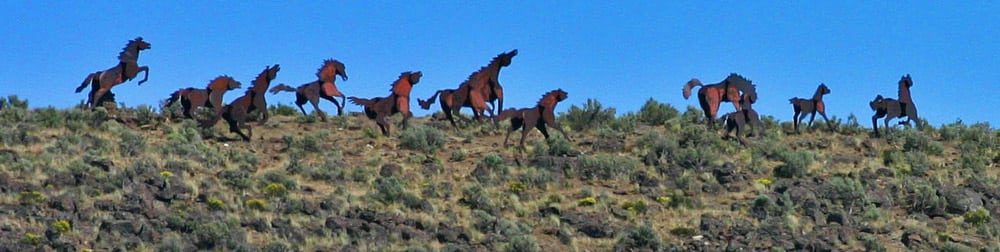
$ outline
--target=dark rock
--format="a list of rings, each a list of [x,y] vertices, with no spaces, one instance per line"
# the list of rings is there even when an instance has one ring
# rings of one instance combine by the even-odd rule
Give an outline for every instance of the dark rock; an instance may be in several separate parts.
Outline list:
[[[440,223],[439,226],[438,231],[435,235],[435,237],[439,242],[444,243],[451,243],[466,244],[470,241],[469,232],[461,227],[452,227],[444,223]]]
[[[719,167],[713,169],[712,172],[718,183],[724,185],[739,181],[740,181],[740,177],[738,176],[735,168],[735,164],[730,162],[726,162],[723,166]]]
[[[592,238],[599,238],[612,237],[614,233],[614,229],[611,226],[610,221],[606,219],[606,217],[593,213],[577,212],[564,212],[561,217],[561,220],[569,224],[574,227],[579,231]]]
[[[638,184],[643,187],[655,187],[659,186],[659,181],[654,178],[644,170],[639,171],[634,173],[631,178],[632,182]]]
[[[845,217],[842,213],[836,212],[827,215],[826,222],[829,223],[837,223],[843,226],[846,222]]]
[[[397,176],[401,174],[402,172],[402,168],[400,165],[392,163],[388,163],[390,164],[384,164],[381,168],[380,173],[379,171],[380,176],[385,177]]]
[[[716,183],[709,182],[702,185],[702,191],[706,193],[713,194],[718,193],[724,190],[726,188],[723,188],[720,184]]]
[[[72,212],[76,212],[76,200],[73,196],[66,194],[61,194],[63,195],[56,196],[49,199],[48,202],[50,207],[61,211]]]
[[[939,192],[947,201],[946,210],[948,213],[955,214],[964,214],[965,212],[974,210],[983,207],[984,198],[983,195],[967,188],[963,188],[951,186],[943,186]]]
[[[253,218],[255,219],[248,220],[244,220],[241,224],[241,226],[245,227],[249,227],[249,228],[258,232],[266,233],[270,232],[270,224],[265,220],[261,218]]]

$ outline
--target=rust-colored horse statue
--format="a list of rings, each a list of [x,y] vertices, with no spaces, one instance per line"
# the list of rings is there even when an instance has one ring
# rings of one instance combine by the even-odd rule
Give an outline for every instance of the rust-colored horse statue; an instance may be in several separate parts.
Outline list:
[[[407,127],[408,119],[413,116],[409,108],[409,97],[413,85],[417,84],[422,76],[421,71],[416,72],[405,72],[401,73],[398,79],[393,83],[390,95],[386,97],[379,97],[368,99],[353,97],[348,98],[353,103],[364,107],[364,111],[367,117],[376,121],[384,136],[389,136],[390,132],[391,124],[386,118],[397,113],[403,114],[402,127]]]
[[[818,87],[812,98],[813,99],[806,99],[794,97],[789,100],[793,106],[794,112],[793,118],[794,128],[795,132],[799,132],[799,125],[806,116],[811,114],[810,120],[806,126],[810,128],[817,112],[820,114],[829,126],[831,132],[833,129],[833,125],[829,123],[829,120],[825,114],[825,104],[822,99],[824,94],[829,94],[831,91],[826,85],[821,83]]]
[[[180,99],[183,109],[183,115],[188,118],[195,119],[193,115],[201,105],[210,108],[214,108],[215,112],[211,120],[216,121],[220,119],[224,108],[223,101],[223,96],[227,91],[240,88],[242,84],[229,76],[224,75],[215,78],[203,89],[194,88],[190,87],[181,89],[172,93],[167,100],[166,106],[167,108]]]
[[[888,123],[891,119],[898,118],[907,117],[907,121],[900,121],[899,124],[904,124],[909,125],[910,121],[913,120],[918,129],[922,130],[922,124],[918,115],[916,107],[911,97],[909,88],[914,84],[909,74],[901,77],[898,83],[898,89],[899,100],[889,98],[885,98],[878,94],[870,104],[871,109],[876,112],[872,118],[874,135],[879,138],[881,135],[877,127],[877,119],[885,116],[884,123],[888,132]]]
[[[303,114],[307,114],[302,106],[307,102],[310,102],[322,121],[326,122],[326,115],[319,107],[319,97],[332,102],[338,109],[338,116],[343,114],[343,108],[346,103],[345,97],[338,89],[335,84],[336,78],[339,75],[345,82],[348,78],[346,72],[345,65],[337,60],[329,59],[324,61],[323,65],[317,72],[318,80],[301,85],[297,88],[293,88],[284,84],[280,84],[269,90],[273,94],[283,91],[291,91],[296,93],[296,99],[295,104],[299,107]],[[333,97],[340,97],[342,102],[339,102]]]
[[[517,55],[518,51],[516,49],[509,52],[502,53],[492,59],[490,63],[470,75],[467,80],[460,85],[459,88],[453,90],[449,89],[437,91],[432,97],[425,101],[417,99],[423,109],[429,109],[430,105],[434,103],[434,98],[439,94],[441,94],[442,109],[454,126],[455,124],[452,116],[454,115],[464,120],[468,120],[460,115],[460,109],[463,107],[470,107],[473,111],[473,119],[480,120],[485,116],[483,111],[489,111],[491,117],[495,116],[493,108],[499,109],[503,107],[503,88],[499,81],[499,73],[502,68],[510,65],[512,58]],[[492,105],[495,100],[499,104],[491,108],[487,107],[487,101]],[[445,102],[445,99],[450,99],[450,102]]]
[[[259,111],[262,116],[260,123],[262,126],[266,121],[268,117],[266,100],[264,99],[264,95],[269,86],[271,81],[276,78],[277,73],[280,69],[280,65],[276,64],[272,67],[267,67],[254,79],[252,87],[248,88],[245,94],[224,107],[222,117],[228,123],[230,132],[239,134],[244,141],[249,141],[252,134],[252,129],[245,123],[250,113],[254,111]],[[210,127],[214,125],[216,121],[207,121],[202,124],[202,127]],[[243,134],[239,129],[245,127],[248,129],[248,134]]]
[[[535,107],[531,108],[513,109],[513,108],[502,111],[497,117],[499,121],[510,119],[511,123],[504,140],[504,147],[508,146],[508,142],[511,132],[522,129],[522,135],[519,144],[523,152],[525,139],[531,128],[537,128],[547,140],[549,137],[546,126],[553,127],[563,135],[568,142],[570,140],[569,135],[564,132],[560,125],[555,119],[554,111],[556,104],[568,98],[567,92],[557,89],[544,94]]]
[[[691,96],[691,89],[696,86],[701,86],[698,92],[699,101],[707,119],[707,123],[710,128],[714,128],[714,120],[717,115],[721,102],[732,102],[737,111],[742,111],[742,106],[740,100],[744,97],[751,97],[756,101],[756,96],[755,85],[751,84],[751,81],[737,74],[733,73],[720,83],[708,85],[703,85],[700,80],[695,78],[686,83],[683,89],[683,95],[686,100]]]
[[[88,96],[87,104],[92,109],[106,101],[113,101],[113,95],[109,90],[114,86],[129,80],[134,79],[140,71],[145,73],[144,79],[138,81],[139,86],[148,80],[148,66],[140,66],[137,62],[139,56],[139,52],[151,48],[151,44],[139,37],[130,41],[119,55],[118,58],[120,62],[115,66],[103,71],[99,71],[89,74],[82,83],[75,91],[77,93],[81,92],[89,83],[93,87]],[[110,94],[107,98],[104,94]]]

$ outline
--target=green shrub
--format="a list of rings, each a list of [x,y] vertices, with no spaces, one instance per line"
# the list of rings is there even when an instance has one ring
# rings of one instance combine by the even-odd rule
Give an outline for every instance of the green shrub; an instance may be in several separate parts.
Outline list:
[[[827,181],[823,186],[822,194],[826,195],[826,197],[836,204],[853,207],[858,207],[867,205],[868,199],[868,195],[866,187],[858,180],[854,178],[836,176]]]
[[[583,179],[601,179],[605,180],[627,178],[631,176],[641,165],[638,161],[632,158],[610,154],[601,153],[590,156],[583,156],[578,158],[576,166],[572,168],[573,173]]]
[[[60,112],[55,108],[50,106],[48,107],[34,110],[30,113],[32,116],[32,120],[35,124],[40,126],[44,128],[59,128],[65,125],[64,119],[62,117]]]
[[[22,243],[29,245],[35,246],[40,245],[44,238],[42,236],[32,233],[25,233],[25,235],[22,240]]]
[[[269,113],[274,114],[272,115],[287,116],[293,116],[298,115],[299,111],[299,110],[292,106],[284,104],[273,104],[268,107]]]
[[[786,151],[779,154],[779,158],[784,164],[777,166],[774,173],[776,177],[791,178],[803,177],[807,175],[809,166],[814,162],[814,153],[807,151]]]
[[[507,245],[504,251],[513,252],[537,252],[541,251],[541,247],[539,245],[537,241],[533,236],[529,235],[521,235],[513,237]]]
[[[611,122],[615,119],[615,109],[613,108],[604,109],[599,101],[592,99],[588,99],[583,108],[573,105],[569,108],[567,112],[560,113],[559,120],[575,131],[581,131],[589,129],[598,128]]]
[[[245,190],[251,188],[252,184],[251,175],[250,173],[241,169],[228,169],[219,173],[219,177],[221,178],[223,184],[231,187],[238,190]]]
[[[442,148],[447,141],[447,137],[436,128],[419,125],[406,128],[402,133],[400,141],[403,147],[414,150],[422,151],[428,153],[433,153]]]
[[[209,197],[206,201],[209,207],[209,209],[217,211],[222,211],[226,209],[226,207],[225,203],[221,200],[213,197]]]
[[[394,176],[388,177],[380,177],[376,179],[374,184],[375,188],[375,199],[385,204],[390,204],[398,201],[403,197],[405,190],[403,183],[400,179]]]
[[[52,229],[60,233],[64,233],[68,232],[72,230],[72,224],[69,222],[65,220],[61,220],[54,222],[51,226]]]
[[[662,240],[652,227],[650,223],[644,221],[644,223],[628,228],[620,238],[613,248],[614,251],[660,251],[664,249],[664,245]]]
[[[209,221],[207,222],[199,222],[194,225],[192,232],[195,245],[202,249],[224,248],[230,245],[234,241],[231,241],[230,236],[232,232],[231,228],[228,223],[221,221]]]
[[[644,201],[640,199],[641,200],[630,201],[626,201],[622,204],[622,208],[634,214],[645,214],[648,209],[647,205]]]
[[[477,209],[485,211],[492,213],[498,211],[494,202],[491,197],[487,192],[485,188],[478,184],[473,184],[462,188],[463,197],[458,201],[461,203],[469,207],[474,210]]]
[[[247,199],[244,204],[246,208],[253,210],[260,211],[267,211],[269,207],[268,206],[267,202],[261,199]]]
[[[273,198],[278,198],[286,196],[288,194],[288,190],[283,184],[275,183],[269,183],[263,190],[264,194],[268,197]]]
[[[14,95],[9,95],[6,100],[4,100],[0,99],[0,103],[2,103],[1,107],[6,108],[9,106],[14,108],[27,109],[28,107],[28,102],[29,101],[20,99],[18,96]]]
[[[638,120],[649,125],[664,125],[667,121],[678,117],[680,113],[676,108],[668,104],[660,103],[650,97],[639,111]]]
[[[282,172],[273,171],[265,174],[260,179],[260,183],[262,187],[266,187],[271,184],[280,184],[289,190],[296,190],[298,187],[298,182],[293,178]]]
[[[41,192],[35,191],[24,191],[19,194],[18,201],[23,205],[32,205],[41,204],[45,202],[46,198]]]
[[[965,223],[969,223],[975,226],[981,226],[986,223],[990,222],[991,218],[990,213],[988,210],[982,208],[976,209],[978,210],[969,211],[964,214]]]

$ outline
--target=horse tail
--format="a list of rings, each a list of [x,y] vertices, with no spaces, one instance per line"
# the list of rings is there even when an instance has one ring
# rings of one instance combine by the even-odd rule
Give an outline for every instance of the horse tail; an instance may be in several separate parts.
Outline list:
[[[348,97],[347,99],[351,100],[353,104],[362,106],[366,107],[370,107],[374,106],[376,102],[374,100],[355,97]]]
[[[181,94],[184,89],[180,89],[180,90],[174,92],[167,98],[167,102],[165,105],[165,107],[169,107],[175,102],[180,99]]]
[[[426,100],[417,99],[419,104],[422,109],[426,110],[430,109],[430,107],[435,101],[437,97],[442,91],[443,90],[437,90],[431,97]]]
[[[696,86],[702,86],[702,83],[697,79],[692,79],[684,85],[683,92],[683,96],[686,100],[687,99],[691,96],[691,89]]]
[[[272,94],[276,94],[282,91],[289,91],[293,92],[297,91],[293,88],[284,84],[285,83],[282,83],[270,89],[270,91]]]
[[[797,100],[801,99],[797,97],[792,97],[794,98],[789,99],[789,101],[791,104],[795,104]]]
[[[514,108],[510,108],[500,112],[497,118],[498,121],[502,121],[507,119],[513,117],[517,116],[519,110]]]
[[[85,90],[86,86],[96,80],[99,76],[101,72],[99,70],[98,72],[92,73],[88,75],[78,88],[76,88],[75,93],[80,93],[84,88]]]

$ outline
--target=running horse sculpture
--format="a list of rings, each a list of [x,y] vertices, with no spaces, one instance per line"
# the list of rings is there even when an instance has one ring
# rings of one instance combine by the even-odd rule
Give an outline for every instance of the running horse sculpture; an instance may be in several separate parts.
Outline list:
[[[799,125],[806,116],[811,114],[810,120],[806,126],[810,128],[817,112],[820,114],[829,126],[830,131],[834,131],[833,126],[829,121],[825,113],[825,104],[822,99],[824,94],[829,94],[831,91],[826,85],[821,83],[818,87],[812,98],[813,99],[806,99],[794,97],[789,100],[793,107],[794,113],[793,118],[794,128],[795,132],[799,132]]]
[[[252,134],[252,129],[245,123],[250,113],[258,110],[262,116],[260,123],[262,126],[268,118],[266,101],[264,95],[268,88],[272,80],[276,78],[277,73],[280,69],[280,65],[276,64],[272,67],[267,67],[254,79],[252,87],[248,88],[245,94],[224,107],[222,117],[228,123],[230,132],[239,134],[244,141],[249,141]],[[205,121],[201,126],[206,128],[214,125],[216,121]],[[248,134],[242,133],[240,129],[244,127],[248,128]]]
[[[220,119],[224,108],[223,101],[223,96],[227,91],[240,88],[242,84],[229,76],[224,75],[214,78],[204,89],[192,88],[191,87],[178,90],[171,94],[164,107],[168,107],[180,99],[183,109],[183,115],[187,118],[196,119],[192,116],[198,108],[202,106],[216,109],[212,119],[214,122]]]
[[[499,81],[499,73],[502,68],[510,65],[513,57],[519,53],[517,49],[500,54],[492,59],[490,63],[470,75],[466,81],[461,84],[458,88],[453,90],[447,89],[436,92],[432,97],[425,101],[417,99],[423,109],[428,109],[438,94],[441,94],[442,109],[454,126],[453,115],[467,121],[468,120],[460,115],[460,109],[463,107],[470,107],[473,111],[473,119],[480,120],[485,116],[483,111],[489,111],[490,117],[494,117],[494,122],[496,123],[494,108],[499,109],[503,107],[503,88]],[[495,100],[498,104],[492,108],[487,108],[487,101],[492,105]],[[450,98],[450,102],[446,101],[446,98]]]
[[[917,129],[922,130],[923,126],[918,115],[916,107],[911,97],[909,88],[912,87],[913,83],[909,73],[901,78],[898,84],[899,88],[898,92],[899,98],[898,100],[883,97],[879,94],[870,104],[871,109],[876,112],[872,117],[873,129],[873,133],[876,138],[881,136],[877,126],[877,119],[884,117],[884,126],[888,132],[888,124],[891,119],[898,118],[907,117],[907,121],[900,121],[899,124],[904,124],[909,125],[910,120],[915,121]]]
[[[568,93],[560,89],[557,89],[544,94],[535,107],[531,108],[513,109],[513,108],[505,110],[499,113],[497,120],[501,121],[509,118],[511,123],[504,140],[504,147],[508,146],[509,137],[512,132],[521,129],[522,135],[519,144],[523,152],[525,139],[532,128],[537,128],[547,140],[549,137],[546,126],[554,128],[562,134],[567,141],[570,140],[569,135],[565,133],[560,125],[555,119],[554,111],[556,104],[568,98]]]
[[[80,93],[89,83],[93,87],[88,96],[87,105],[92,109],[101,104],[108,101],[113,102],[113,94],[109,90],[114,86],[135,78],[139,72],[145,72],[144,78],[138,82],[139,86],[148,80],[148,66],[140,66],[137,62],[139,56],[139,52],[151,48],[151,44],[143,40],[141,36],[135,39],[130,41],[119,55],[118,58],[120,62],[115,66],[103,71],[99,71],[89,74],[75,92]]]
[[[296,93],[296,99],[295,104],[299,107],[303,114],[307,114],[303,107],[306,102],[310,102],[321,119],[324,123],[327,119],[325,113],[319,107],[319,97],[332,102],[338,109],[338,116],[343,114],[343,109],[346,99],[344,95],[340,92],[335,84],[336,78],[339,75],[345,82],[348,78],[346,72],[345,65],[337,60],[329,59],[324,61],[324,64],[316,73],[318,80],[301,85],[297,88],[293,88],[284,84],[280,84],[269,90],[273,94],[283,91],[290,91]],[[342,102],[339,102],[333,97],[340,97]]]
[[[698,92],[698,96],[701,107],[705,113],[709,127],[714,128],[714,120],[717,115],[721,102],[732,102],[737,111],[742,111],[741,99],[745,97],[750,98],[755,101],[757,96],[755,89],[755,85],[751,84],[751,81],[735,73],[731,73],[726,79],[719,83],[708,85],[703,85],[700,80],[695,78],[686,83],[683,89],[683,95],[686,100],[691,96],[691,89],[696,86],[701,86]]]
[[[415,72],[403,72],[393,84],[390,95],[386,97],[379,97],[368,99],[353,97],[349,97],[352,103],[363,106],[367,117],[376,121],[384,136],[389,136],[390,132],[391,124],[386,118],[397,113],[403,114],[402,127],[406,128],[410,117],[412,117],[412,113],[409,109],[409,98],[413,85],[417,84],[422,76],[421,71]]]

